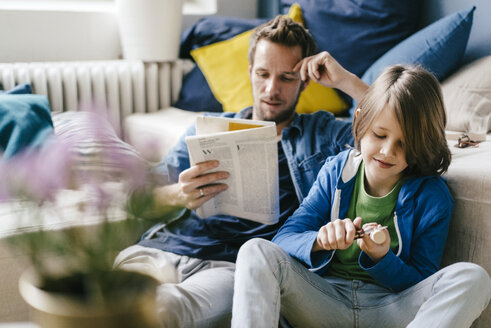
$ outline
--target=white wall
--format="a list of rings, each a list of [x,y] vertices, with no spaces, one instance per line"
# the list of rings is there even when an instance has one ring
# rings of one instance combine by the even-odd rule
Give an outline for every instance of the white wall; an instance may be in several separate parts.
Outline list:
[[[258,10],[257,3],[258,0],[217,0],[217,11],[216,15],[223,16],[231,16],[245,18],[256,18]],[[199,19],[204,16],[196,15],[185,15],[183,21],[183,29],[187,28],[191,26]]]
[[[48,61],[55,60],[65,60],[70,61],[74,60],[111,59],[117,58],[121,52],[117,23],[115,16],[112,12],[95,12],[41,11],[9,10],[0,12],[0,38],[2,44],[0,54],[0,62]]]
[[[42,10],[7,9],[0,7],[0,62],[60,61],[116,59],[121,57],[121,48],[117,20],[115,14],[114,6],[100,6],[93,10],[88,9],[76,10],[61,7],[56,9]],[[217,0],[217,15],[253,18],[257,16],[257,0]],[[185,15],[183,19],[183,29],[192,26],[202,15]]]
[[[121,57],[121,49],[117,21],[113,8],[94,10],[65,10],[61,9],[38,11],[2,9],[2,3],[8,0],[0,0],[0,62],[79,60],[115,59]],[[470,59],[491,53],[491,41],[489,35],[491,23],[487,14],[491,12],[491,0],[424,0],[423,20],[427,23],[452,12],[466,8],[471,5],[477,6],[466,58]],[[217,15],[253,18],[257,16],[257,2],[263,0],[217,0]],[[193,14],[183,16],[183,29],[191,26],[203,16]],[[197,3],[210,0],[192,0]],[[15,4],[19,0],[9,0]]]

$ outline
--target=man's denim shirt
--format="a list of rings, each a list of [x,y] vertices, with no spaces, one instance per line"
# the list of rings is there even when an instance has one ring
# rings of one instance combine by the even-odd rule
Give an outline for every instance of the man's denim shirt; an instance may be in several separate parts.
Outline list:
[[[351,123],[335,119],[333,115],[325,111],[319,111],[313,114],[306,114],[300,115],[296,114],[291,124],[282,131],[281,143],[288,161],[293,183],[300,203],[307,195],[320,169],[328,157],[335,155],[353,145],[353,138],[351,128]],[[189,157],[185,140],[186,135],[195,135],[195,128],[193,124],[165,158],[157,165],[156,169],[163,177],[165,183],[177,183],[180,172],[190,167]],[[219,114],[213,113],[206,114],[224,117],[243,118],[252,118],[252,106],[237,113],[228,112]]]

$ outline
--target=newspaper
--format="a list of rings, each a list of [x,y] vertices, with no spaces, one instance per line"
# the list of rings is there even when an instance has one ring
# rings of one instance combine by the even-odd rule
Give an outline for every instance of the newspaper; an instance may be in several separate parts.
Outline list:
[[[185,137],[190,157],[191,165],[208,160],[219,160],[219,167],[213,171],[229,171],[229,177],[222,182],[228,184],[228,189],[209,200],[197,209],[197,214],[203,218],[219,214],[231,215],[270,225],[279,222],[279,187],[277,141],[276,126],[274,122],[259,121],[208,116],[196,117],[196,135]]]

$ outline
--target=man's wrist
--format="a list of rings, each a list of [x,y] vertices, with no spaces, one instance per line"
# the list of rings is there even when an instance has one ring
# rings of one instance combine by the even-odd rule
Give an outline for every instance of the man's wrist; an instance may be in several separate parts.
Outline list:
[[[178,189],[177,184],[168,185],[157,187],[153,190],[154,202],[156,208],[160,207],[173,206],[182,206],[178,202]]]
[[[354,74],[350,72],[348,72],[347,78],[342,82],[344,82],[341,89],[340,90],[352,97],[355,101],[360,102],[369,87],[367,84],[362,81],[359,77]]]

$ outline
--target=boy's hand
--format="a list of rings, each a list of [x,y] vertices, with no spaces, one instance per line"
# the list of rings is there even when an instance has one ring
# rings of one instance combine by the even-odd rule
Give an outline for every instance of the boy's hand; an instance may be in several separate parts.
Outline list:
[[[328,223],[320,228],[317,236],[316,241],[313,246],[312,251],[326,250],[345,249],[351,246],[354,240],[356,229],[360,227],[361,222],[361,218],[357,218],[353,221],[347,218],[343,220],[338,219],[334,221]]]
[[[365,252],[370,258],[370,259],[376,263],[386,255],[390,248],[390,237],[389,233],[387,229],[384,229],[379,232],[385,234],[385,240],[382,244],[378,244],[371,240],[369,234],[365,234],[364,237],[357,240],[357,243],[361,250]],[[383,227],[380,224],[374,222],[363,225],[363,230],[370,230]]]

